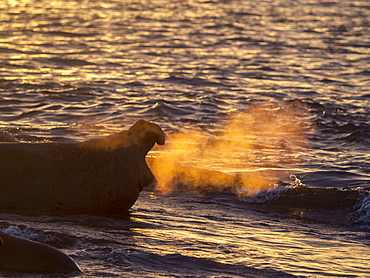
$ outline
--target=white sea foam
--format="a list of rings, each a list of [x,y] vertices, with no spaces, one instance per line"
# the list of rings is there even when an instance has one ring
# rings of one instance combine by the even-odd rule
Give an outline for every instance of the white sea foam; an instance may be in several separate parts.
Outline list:
[[[24,239],[35,240],[38,236],[38,234],[34,232],[27,229],[20,229],[19,227],[15,226],[10,226],[2,230],[3,232],[19,237]]]
[[[29,229],[25,228],[21,228],[17,226],[9,226],[9,227],[2,229],[2,231],[11,235],[17,236],[17,237],[25,239],[32,240],[45,243],[52,242],[59,239],[58,238],[58,237],[54,235],[41,232],[42,233],[38,233]]]
[[[354,217],[354,221],[358,223],[363,223],[367,225],[369,225],[370,223],[370,193],[366,193],[368,194],[362,199],[361,203],[358,208],[352,215]]]
[[[271,202],[280,198],[284,193],[293,188],[302,187],[306,186],[302,183],[302,182],[298,177],[294,175],[290,175],[289,177],[293,180],[294,180],[292,184],[288,185],[275,185],[270,188],[267,190],[260,191],[259,193],[252,197],[249,197],[245,198],[246,201],[252,203],[266,203]]]

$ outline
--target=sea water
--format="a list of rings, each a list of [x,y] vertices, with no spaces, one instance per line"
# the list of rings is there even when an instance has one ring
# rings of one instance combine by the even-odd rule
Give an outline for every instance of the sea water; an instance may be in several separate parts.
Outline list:
[[[6,232],[55,246],[72,257],[89,277],[369,277],[370,245],[370,154],[370,26],[370,3],[365,0],[232,1],[92,0],[79,1],[67,0],[1,0],[0,5],[0,123],[1,141],[41,142],[76,142],[104,136],[129,128],[138,118],[158,123],[167,135],[167,144],[148,153],[148,161],[164,160],[192,169],[219,172],[236,178],[235,183],[211,182],[211,176],[197,184],[190,179],[165,181],[171,186],[161,187],[161,172],[157,183],[146,188],[128,214],[104,216],[90,215],[41,215],[34,213],[0,212],[0,228]]]

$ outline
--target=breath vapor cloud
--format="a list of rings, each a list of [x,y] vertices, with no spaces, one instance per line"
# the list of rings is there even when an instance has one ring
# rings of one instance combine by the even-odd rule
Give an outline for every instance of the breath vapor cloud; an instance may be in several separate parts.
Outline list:
[[[184,132],[170,134],[165,147],[155,159],[149,159],[149,164],[157,180],[157,185],[156,189],[163,193],[168,193],[181,186],[191,190],[216,191],[231,190],[243,196],[253,196],[262,190],[266,190],[274,186],[288,169],[294,168],[301,160],[303,151],[306,147],[306,134],[310,127],[307,108],[300,102],[296,101],[287,105],[279,105],[267,103],[261,103],[253,105],[244,111],[231,113],[227,120],[218,123],[211,133],[194,126],[187,128]]]

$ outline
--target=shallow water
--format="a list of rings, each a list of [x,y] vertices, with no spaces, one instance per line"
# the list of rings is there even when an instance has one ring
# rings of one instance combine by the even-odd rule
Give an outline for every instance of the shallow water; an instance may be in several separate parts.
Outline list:
[[[161,194],[153,185],[145,189],[127,216],[97,216],[87,215],[67,216],[0,213],[0,227],[11,233],[54,245],[73,257],[88,276],[153,277],[287,277],[291,275],[313,277],[367,277],[369,272],[370,178],[370,107],[369,74],[370,34],[369,30],[370,6],[368,1],[303,1],[107,1],[63,1],[5,0],[0,3],[0,124],[2,141],[42,142],[47,141],[64,142],[83,141],[126,129],[140,118],[156,122],[168,135],[167,145],[176,131],[191,135],[178,147],[187,150],[177,161],[185,166],[251,177],[251,173],[259,173],[271,183],[272,188],[253,197],[237,196],[246,188],[206,187],[178,184],[170,194]],[[236,125],[244,127],[244,133],[235,137],[225,131],[231,118],[241,113],[245,117]],[[149,155],[150,159],[164,158],[169,149],[156,147]],[[207,149],[213,145],[220,146],[229,141],[228,149]]]

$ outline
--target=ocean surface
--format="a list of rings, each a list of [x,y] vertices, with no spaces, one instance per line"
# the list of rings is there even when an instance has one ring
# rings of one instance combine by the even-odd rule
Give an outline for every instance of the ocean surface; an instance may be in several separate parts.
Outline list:
[[[370,277],[370,2],[366,0],[174,0],[1,0],[0,8],[0,140],[5,141],[38,142],[74,142],[97,138],[127,129],[141,118],[158,124],[168,136],[165,146],[156,146],[148,155],[148,160],[158,181],[144,189],[134,206],[126,215],[51,215],[33,213],[0,212],[0,229],[11,234],[49,244],[71,256],[89,277]],[[169,170],[168,163],[180,167],[177,171]]]

